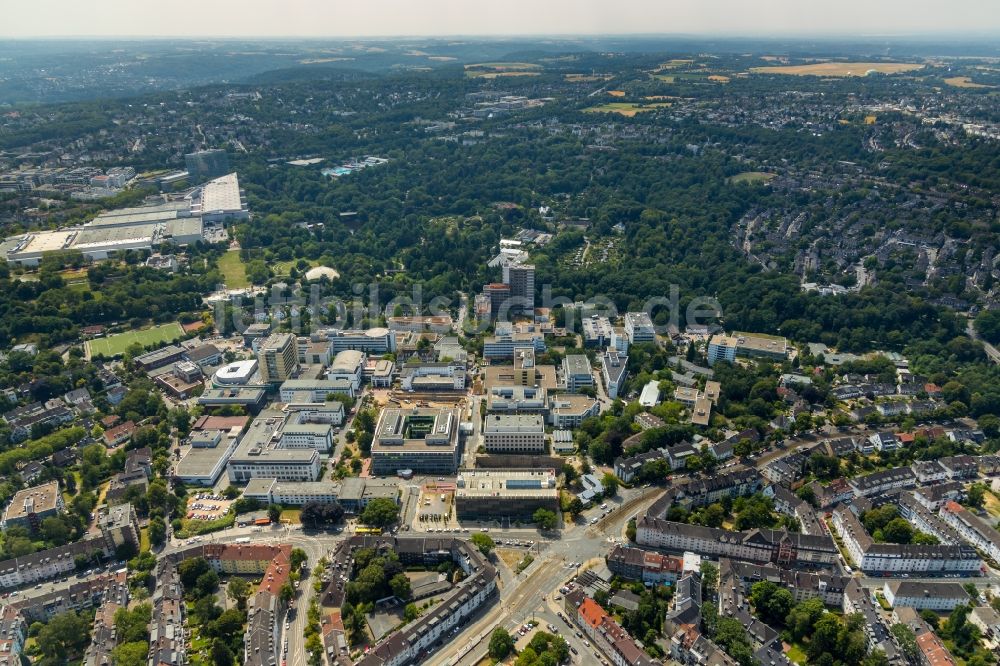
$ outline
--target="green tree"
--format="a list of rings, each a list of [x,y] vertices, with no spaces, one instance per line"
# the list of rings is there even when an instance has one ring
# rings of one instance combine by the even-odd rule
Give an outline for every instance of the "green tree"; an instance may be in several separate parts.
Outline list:
[[[165,543],[166,535],[166,526],[162,518],[158,517],[150,519],[148,530],[148,534],[151,545],[155,546],[159,546]]]
[[[408,577],[403,573],[399,573],[390,578],[389,585],[393,595],[402,600],[410,599],[411,595],[411,585]]]
[[[497,661],[499,661],[507,657],[514,650],[514,641],[511,635],[502,627],[497,626],[493,631],[490,638],[488,651],[491,658]]]
[[[397,520],[399,509],[398,505],[390,499],[386,498],[376,498],[368,503],[359,518],[361,522],[367,525],[383,528],[392,524]]]
[[[703,597],[706,601],[712,599],[717,591],[719,578],[719,570],[717,566],[711,562],[706,560],[700,564],[700,572],[702,579],[702,587]]]
[[[212,643],[211,650],[211,655],[212,663],[216,666],[235,666],[236,663],[234,654],[222,638],[215,638]]]
[[[553,511],[539,507],[533,514],[533,520],[539,528],[544,531],[549,531],[556,528],[558,521],[557,515]]]
[[[974,483],[969,488],[966,501],[967,505],[974,508],[983,508],[985,500],[986,485],[979,483]]]
[[[612,497],[616,495],[619,487],[619,482],[616,476],[610,472],[606,472],[601,480],[605,490],[603,495],[606,497]]]
[[[246,603],[251,591],[250,584],[244,579],[237,576],[232,576],[227,585],[227,596],[237,603],[237,607],[241,610],[246,610]]]
[[[469,540],[478,548],[483,555],[489,555],[495,547],[495,541],[487,534],[479,532],[471,535]]]
[[[150,645],[145,641],[132,642],[122,643],[116,646],[112,652],[112,661],[115,666],[146,666],[147,660]]]
[[[85,618],[73,612],[66,612],[53,617],[38,631],[37,644],[42,655],[62,663],[68,663],[70,656],[77,655],[83,650],[89,640],[90,630],[90,622]]]

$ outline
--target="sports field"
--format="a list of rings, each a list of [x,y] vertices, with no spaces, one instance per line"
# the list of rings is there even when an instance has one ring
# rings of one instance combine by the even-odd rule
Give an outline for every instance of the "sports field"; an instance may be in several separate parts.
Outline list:
[[[145,347],[162,342],[171,342],[183,336],[184,332],[180,324],[175,322],[154,327],[112,335],[107,337],[90,340],[86,342],[88,356],[92,358],[98,355],[111,357],[123,354],[128,347],[136,342]]]
[[[925,66],[917,63],[887,62],[823,62],[804,65],[772,66],[750,68],[750,72],[766,74],[779,74],[805,76],[830,76],[834,77],[855,76],[865,76],[872,72],[892,74],[920,69]]]

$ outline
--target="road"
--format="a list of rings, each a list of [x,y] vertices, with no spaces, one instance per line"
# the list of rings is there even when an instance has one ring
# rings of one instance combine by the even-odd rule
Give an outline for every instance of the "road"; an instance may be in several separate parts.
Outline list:
[[[321,558],[329,555],[339,541],[349,536],[347,532],[340,534],[306,535],[299,529],[285,526],[275,526],[262,532],[255,532],[253,527],[234,527],[227,530],[200,537],[200,541],[172,539],[157,555],[166,555],[199,543],[230,543],[242,537],[251,537],[254,543],[275,545],[282,544],[289,544],[294,548],[300,548],[307,553],[307,567],[310,572]],[[288,666],[304,666],[308,660],[304,645],[304,634],[307,618],[306,610],[311,600],[316,595],[311,577],[302,582],[294,604],[296,609],[287,633],[281,624],[282,641],[286,635],[289,639],[289,651],[286,658]],[[281,642],[276,649],[281,655]]]
[[[967,321],[966,329],[970,338],[979,342],[982,344],[987,355],[990,360],[995,363],[1000,363],[1000,351],[993,345],[987,342],[980,337],[974,326],[973,320],[970,317]]]
[[[589,520],[602,514],[600,509],[593,509],[581,515],[576,524],[569,525],[562,533],[560,540],[544,541],[534,562],[522,573],[514,574],[501,564],[500,601],[473,622],[447,646],[431,657],[426,663],[431,666],[474,666],[487,655],[489,634],[498,625],[513,631],[531,617],[565,628],[555,615],[553,595],[558,595],[557,590],[589,563],[594,564],[603,559],[612,539],[622,539],[625,527],[630,517],[653,502],[662,492],[660,488],[628,489],[608,503],[615,510],[592,526]],[[564,630],[563,634],[581,654],[574,656],[574,663],[593,663],[579,660],[594,652]],[[503,538],[505,532],[490,533],[495,538]],[[583,567],[574,566],[576,562],[582,563]]]

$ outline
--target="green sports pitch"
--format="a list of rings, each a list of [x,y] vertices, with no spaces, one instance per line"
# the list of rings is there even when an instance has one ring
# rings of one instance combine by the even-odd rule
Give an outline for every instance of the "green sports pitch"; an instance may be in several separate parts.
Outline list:
[[[132,343],[138,343],[144,347],[152,346],[161,342],[171,342],[183,336],[184,332],[179,323],[173,322],[149,328],[121,333],[102,338],[93,339],[86,342],[88,352],[91,358],[101,355],[109,358],[123,354]]]

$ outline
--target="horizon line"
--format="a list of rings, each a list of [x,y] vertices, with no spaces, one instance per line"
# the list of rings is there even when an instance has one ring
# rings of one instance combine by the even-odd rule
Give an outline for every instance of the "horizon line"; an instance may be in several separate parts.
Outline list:
[[[911,32],[879,32],[859,35],[855,33],[817,31],[813,32],[792,31],[784,32],[739,33],[727,32],[644,32],[504,33],[441,33],[409,34],[309,35],[291,33],[281,34],[211,35],[95,34],[70,35],[66,34],[10,35],[0,34],[0,40],[22,41],[45,40],[112,40],[116,39],[161,41],[166,40],[279,40],[284,39],[364,41],[368,40],[457,39],[493,40],[500,39],[567,39],[626,38],[688,38],[737,40],[744,39],[791,39],[801,41],[815,39],[835,39],[850,41],[913,39],[928,40],[968,37],[995,38],[1000,37],[1000,27],[982,30],[962,30],[931,33],[917,31]]]

